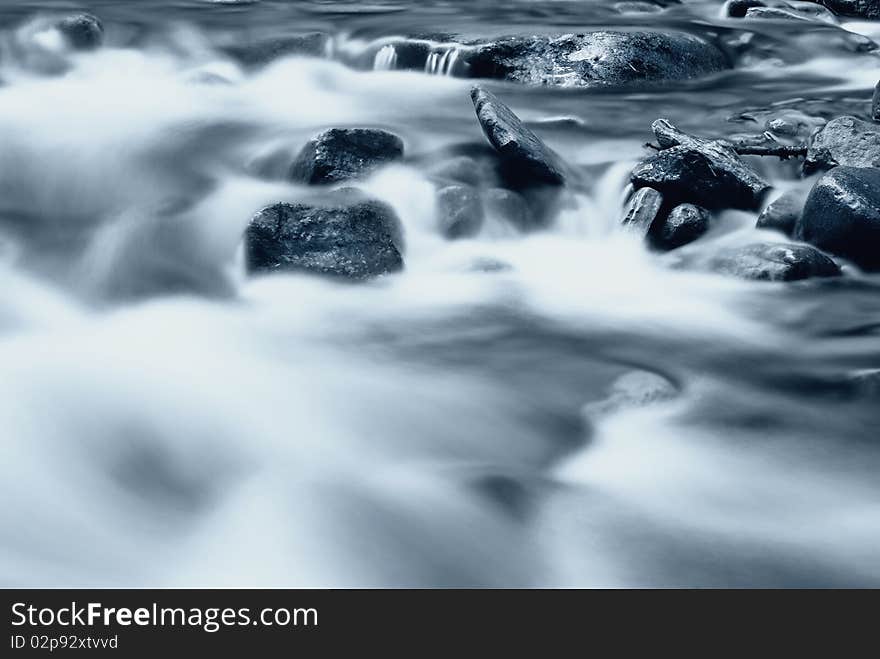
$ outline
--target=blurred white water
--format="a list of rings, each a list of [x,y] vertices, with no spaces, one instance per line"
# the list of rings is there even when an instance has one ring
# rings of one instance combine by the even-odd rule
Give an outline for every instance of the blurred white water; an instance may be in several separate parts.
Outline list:
[[[525,236],[504,228],[503,217],[472,241],[446,242],[435,229],[433,186],[418,159],[387,168],[357,185],[393,205],[405,228],[406,271],[358,287],[293,275],[247,280],[240,271],[240,235],[255,210],[271,202],[296,199],[304,189],[254,171],[279,149],[292,151],[328,124],[386,126],[402,135],[409,154],[430,154],[455,143],[483,141],[462,79],[389,71],[356,72],[332,61],[290,57],[251,73],[215,53],[197,31],[179,29],[174,49],[110,47],[87,55],[62,55],[70,69],[54,75],[6,67],[0,95],[0,468],[0,583],[11,585],[405,586],[870,585],[880,584],[879,448],[869,440],[877,403],[828,399],[796,386],[878,364],[870,333],[832,341],[813,322],[837,314],[839,331],[876,321],[875,290],[746,283],[679,269],[617,230],[623,186],[657,111],[653,103],[628,96],[542,96],[504,88],[525,119],[585,115],[571,132],[545,128],[547,141],[584,172],[584,186],[570,195],[553,228]],[[584,419],[582,404],[603,398],[617,376],[634,368],[662,373],[682,390],[673,401]],[[751,228],[752,219],[732,212],[698,246],[769,239]],[[613,133],[605,113],[583,110],[587,101],[637,113],[643,133]],[[695,90],[682,112],[702,102],[710,115],[736,88]],[[855,66],[849,80],[819,89],[859,88],[866,69]],[[680,99],[657,94],[664,107]]]

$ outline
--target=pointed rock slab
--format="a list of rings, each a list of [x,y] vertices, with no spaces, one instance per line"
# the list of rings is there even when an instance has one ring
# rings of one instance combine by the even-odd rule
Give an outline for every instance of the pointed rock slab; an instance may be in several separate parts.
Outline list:
[[[830,121],[813,136],[804,164],[804,171],[808,173],[821,169],[827,169],[837,166],[868,167],[880,167],[880,125],[863,121],[853,116],[841,116]]]
[[[527,128],[511,109],[490,92],[478,86],[474,86],[470,92],[477,116],[486,137],[500,155],[510,177],[524,185],[533,184],[560,185],[565,182],[564,166],[559,156],[545,145],[532,131]]]
[[[741,247],[724,249],[715,254],[707,263],[709,269],[720,273],[739,277],[745,279],[765,281],[792,281],[815,277],[828,277],[840,275],[840,268],[836,263],[820,251],[808,245],[781,243],[757,243]]]
[[[643,161],[632,172],[631,179],[635,188],[651,187],[661,192],[670,203],[692,203],[711,209],[725,208],[756,209],[771,186],[739,157],[731,144],[722,140],[707,140],[688,135],[680,131],[665,119],[659,119],[651,126],[663,150]]]
[[[656,220],[661,210],[663,202],[663,197],[657,190],[645,187],[636,191],[629,203],[621,224],[628,231],[645,237]]]

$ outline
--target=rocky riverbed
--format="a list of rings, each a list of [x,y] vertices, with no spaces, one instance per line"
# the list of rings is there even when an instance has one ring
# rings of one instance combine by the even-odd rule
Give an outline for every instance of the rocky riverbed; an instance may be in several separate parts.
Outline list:
[[[877,484],[880,286],[880,3],[836,1],[440,2],[96,1],[72,10],[68,3],[22,1],[0,7],[0,422],[5,471],[0,482],[0,582],[10,585],[607,586],[840,586],[880,584],[880,488]]]

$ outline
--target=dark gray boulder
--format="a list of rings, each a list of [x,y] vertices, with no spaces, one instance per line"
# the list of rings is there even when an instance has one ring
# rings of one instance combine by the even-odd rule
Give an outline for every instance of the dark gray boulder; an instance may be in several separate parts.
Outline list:
[[[476,85],[471,91],[471,96],[478,119],[485,135],[500,156],[507,178],[521,185],[539,184],[552,185],[561,185],[565,180],[564,166],[559,156],[545,145],[532,131],[527,128],[508,106],[490,92]]]
[[[514,191],[503,188],[490,188],[483,194],[484,206],[487,214],[495,217],[511,225],[520,231],[525,232],[538,228],[540,224],[523,196]]]
[[[708,268],[717,272],[746,279],[769,281],[792,281],[815,277],[828,277],[840,275],[840,269],[834,261],[818,250],[808,245],[781,243],[757,243],[739,247],[722,249],[711,256],[707,262]]]
[[[628,204],[621,223],[627,231],[645,237],[660,214],[663,204],[663,196],[655,188],[643,187],[634,193]]]
[[[692,204],[682,204],[673,208],[663,220],[656,222],[651,231],[651,243],[656,249],[671,250],[692,242],[702,236],[709,229],[710,215],[706,209]]]
[[[557,36],[518,36],[501,38],[491,43],[460,49],[459,59],[469,77],[502,79],[521,83],[564,86],[595,86],[691,79],[730,68],[730,64],[719,48],[700,38],[686,33],[596,31],[588,33]]]
[[[455,185],[442,188],[437,193],[437,219],[440,232],[448,239],[455,239],[469,237],[476,235],[482,227],[485,217],[484,208],[477,189],[472,186],[462,185]]]
[[[872,168],[838,167],[828,172],[815,183],[808,196],[795,230],[796,237],[829,252],[851,260],[864,269],[871,270],[880,269],[880,169]]]
[[[792,237],[797,221],[800,217],[806,195],[802,190],[789,190],[771,202],[760,214],[757,220],[756,227],[760,229],[775,230]]]
[[[330,44],[330,38],[327,34],[318,32],[300,34],[290,34],[252,40],[238,38],[235,43],[221,48],[223,52],[234,59],[243,66],[249,68],[260,67],[282,57],[295,56],[322,57],[327,54]]]
[[[325,198],[313,202],[279,203],[264,208],[255,215],[245,232],[245,259],[248,272],[255,273],[302,271],[356,280],[401,270],[403,266],[399,219],[388,205],[350,190],[340,190]]]
[[[872,119],[876,122],[880,122],[880,81],[875,86],[872,97],[872,104],[871,115]]]
[[[651,126],[662,150],[640,163],[632,172],[631,181],[635,187],[652,187],[661,192],[668,203],[693,203],[710,209],[725,208],[756,209],[770,188],[769,184],[741,159],[730,143],[720,140],[707,140],[691,136],[681,132],[665,119],[659,119]]]
[[[880,0],[822,0],[823,5],[838,15],[850,17],[873,19],[880,18]]]
[[[880,167],[880,126],[864,121],[852,116],[842,116],[831,120],[819,131],[812,138],[804,164],[804,171],[808,173],[821,169],[826,169],[840,165],[856,167]]]
[[[84,51],[93,50],[101,46],[104,36],[104,29],[100,20],[92,14],[81,13],[68,16],[60,20],[56,26],[71,49]]]
[[[290,180],[311,184],[328,184],[357,178],[370,173],[380,166],[402,159],[404,150],[403,141],[397,136],[385,130],[361,128],[331,128],[314,137],[303,147],[290,168]]]

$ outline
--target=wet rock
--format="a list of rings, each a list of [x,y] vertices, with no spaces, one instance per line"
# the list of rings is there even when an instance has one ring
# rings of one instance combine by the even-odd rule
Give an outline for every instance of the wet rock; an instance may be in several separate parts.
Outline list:
[[[843,116],[831,120],[813,136],[804,164],[804,171],[808,173],[821,169],[826,169],[840,165],[856,167],[880,167],[880,126],[849,116]]]
[[[873,19],[880,18],[880,0],[822,0],[823,5],[839,16]]]
[[[746,15],[748,10],[752,8],[768,7],[765,3],[760,0],[729,0],[725,6],[725,14],[730,17],[737,18],[744,18]]]
[[[454,239],[471,237],[477,234],[482,227],[485,217],[483,206],[478,191],[473,186],[459,185],[454,185],[441,188],[437,194],[437,218],[440,231],[447,239]]]
[[[290,168],[290,178],[295,181],[313,184],[325,184],[354,179],[370,173],[378,167],[403,158],[404,144],[398,136],[383,130],[359,128],[331,128],[311,139],[302,149]]]
[[[526,232],[538,227],[539,223],[524,197],[515,191],[502,188],[489,188],[484,194],[484,207],[488,215],[493,216],[511,225],[520,231]]]
[[[388,205],[350,190],[340,190],[325,198],[310,202],[274,204],[259,211],[252,220],[245,233],[246,268],[251,274],[283,271],[303,271],[357,280],[397,271],[403,268],[399,219]]]
[[[781,3],[772,7],[760,7],[748,8],[744,18],[751,19],[792,20],[819,20],[830,23],[837,23],[836,19],[833,14],[821,6],[808,3]]]
[[[710,215],[706,209],[692,204],[682,204],[673,208],[665,219],[655,224],[651,232],[651,244],[656,248],[664,250],[671,250],[692,242],[702,236],[709,229]]]
[[[872,102],[871,115],[872,119],[876,122],[880,122],[880,81],[875,86],[872,98]]]
[[[760,214],[757,220],[756,227],[760,229],[766,229],[779,231],[789,237],[793,235],[796,223],[800,217],[806,194],[800,190],[789,190],[771,202]]]
[[[814,185],[808,196],[794,233],[798,238],[829,252],[851,260],[864,269],[871,270],[880,269],[880,169],[871,168],[837,167],[822,176]]]
[[[502,38],[489,44],[462,49],[459,56],[470,77],[503,79],[528,84],[571,86],[615,85],[673,80],[692,79],[730,68],[727,58],[716,46],[695,36],[682,33],[600,31],[576,35],[572,34],[554,37],[535,36]]]
[[[719,273],[736,276],[745,279],[771,281],[792,281],[815,277],[827,277],[839,275],[840,270],[836,263],[823,253],[807,245],[783,243],[757,243],[742,247],[726,248],[715,253],[708,261],[708,268]]]
[[[90,14],[83,13],[72,15],[64,18],[57,23],[57,28],[71,49],[84,51],[93,50],[101,46],[104,35],[104,29],[100,19]]]
[[[756,209],[771,186],[739,158],[731,143],[720,140],[707,140],[690,136],[681,132],[665,119],[658,119],[652,126],[656,137],[663,150],[643,161],[632,171],[631,180],[635,188],[652,187],[661,192],[669,203],[693,203],[710,209],[721,208]]]
[[[279,58],[296,55],[314,57],[322,57],[327,54],[331,41],[329,35],[319,32],[287,35],[241,43],[237,43],[221,48],[222,51],[245,67],[251,68],[265,65]]]
[[[643,187],[635,192],[629,202],[621,224],[627,231],[638,234],[643,237],[647,235],[653,223],[658,219],[663,203],[663,198],[660,192],[650,187]]]
[[[485,135],[500,156],[508,178],[523,185],[535,184],[560,185],[565,181],[564,166],[559,156],[545,145],[532,131],[525,127],[513,111],[492,93],[475,85],[470,92],[478,119]]]
[[[673,382],[659,374],[643,370],[633,370],[622,375],[613,382],[605,399],[587,404],[582,409],[582,413],[587,417],[593,419],[629,409],[636,409],[671,400],[678,396],[679,390]]]

